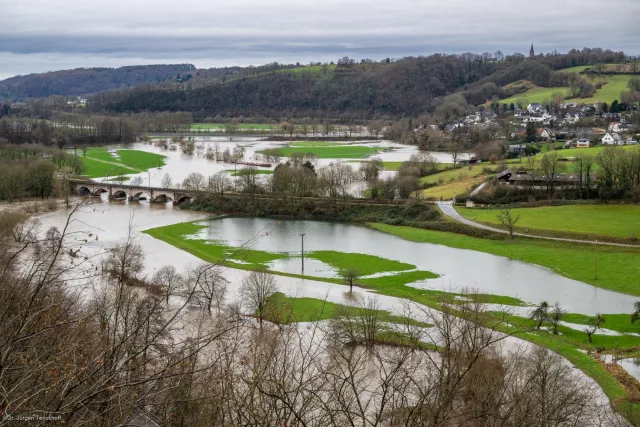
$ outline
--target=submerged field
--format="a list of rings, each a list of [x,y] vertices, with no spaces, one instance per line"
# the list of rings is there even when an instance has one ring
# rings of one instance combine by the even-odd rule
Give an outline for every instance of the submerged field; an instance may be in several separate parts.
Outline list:
[[[561,231],[627,238],[631,238],[635,236],[640,236],[640,206],[632,205],[570,205],[566,206],[559,206],[511,209],[512,214],[521,216],[517,224],[519,229],[535,229],[555,231]],[[497,215],[499,210],[495,209],[465,208],[461,207],[455,209],[463,216],[472,220],[492,225],[500,225]]]

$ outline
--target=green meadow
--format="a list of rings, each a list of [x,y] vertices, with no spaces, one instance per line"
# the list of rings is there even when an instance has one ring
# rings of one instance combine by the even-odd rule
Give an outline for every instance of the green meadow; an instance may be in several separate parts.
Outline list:
[[[555,231],[561,231],[628,238],[635,236],[640,236],[640,205],[606,205],[579,205],[553,206],[529,208],[517,208],[511,209],[512,214],[520,216],[517,226],[520,230],[527,229],[535,229]],[[497,218],[500,209],[465,208],[461,207],[456,209],[463,217],[476,221],[496,226],[501,224]]]

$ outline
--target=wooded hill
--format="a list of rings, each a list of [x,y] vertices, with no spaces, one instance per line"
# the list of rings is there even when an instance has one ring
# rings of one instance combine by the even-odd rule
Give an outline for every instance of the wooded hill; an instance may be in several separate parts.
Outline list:
[[[91,108],[95,111],[115,112],[120,113],[150,111],[191,111],[196,121],[207,116],[233,117],[259,115],[276,119],[284,117],[302,117],[363,118],[414,116],[433,112],[438,108],[446,110],[462,103],[481,104],[489,100],[498,100],[511,95],[502,87],[517,80],[529,80],[540,86],[555,87],[570,86],[577,74],[556,72],[563,68],[599,63],[621,63],[628,60],[624,53],[600,49],[573,50],[566,54],[537,55],[533,60],[518,54],[508,56],[487,54],[436,55],[381,62],[365,61],[359,63],[346,59],[332,65],[278,69],[230,79],[216,84],[197,86],[188,83],[177,85],[156,84],[100,93],[90,99]]]
[[[171,64],[167,65],[150,65],[128,66],[117,68],[82,68],[26,75],[13,77],[0,81],[0,99],[17,100],[45,97],[54,95],[73,96],[87,95],[101,91],[121,88],[146,83],[160,82],[169,79],[175,79],[180,76],[192,73],[195,68],[192,64]]]

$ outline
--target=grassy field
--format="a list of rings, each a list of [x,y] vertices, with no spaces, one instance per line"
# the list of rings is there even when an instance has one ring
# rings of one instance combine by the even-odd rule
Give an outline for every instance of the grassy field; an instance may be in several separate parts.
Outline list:
[[[272,307],[267,314],[267,320],[287,324],[291,323],[319,321],[333,319],[342,314],[358,315],[359,308],[346,305],[338,304],[319,299],[311,298],[301,298],[291,297],[279,292],[277,292],[267,300],[267,305]],[[383,310],[377,310],[378,318],[381,322],[386,322],[402,324],[408,322],[425,327],[428,326],[427,324],[395,315]]]
[[[278,128],[277,124],[246,123],[245,123],[239,123],[238,128],[242,130],[273,130]],[[222,130],[227,128],[227,124],[223,123],[200,123],[191,125],[191,130]]]
[[[365,276],[385,272],[389,272],[415,269],[417,266],[397,261],[366,254],[352,253],[347,253],[341,252],[324,250],[326,251],[318,251],[310,252],[307,256],[318,260],[330,265],[339,270],[349,268],[353,268],[357,269],[361,276]]]
[[[519,229],[529,229],[552,230],[628,238],[640,235],[640,206],[632,205],[571,205],[567,206],[556,206],[529,208],[519,208],[511,210],[514,215],[519,215],[520,219],[517,225]],[[463,208],[455,208],[463,217],[492,225],[501,225],[496,216],[500,210],[494,209]]]
[[[373,228],[411,241],[433,243],[457,248],[475,250],[526,262],[546,267],[563,276],[604,288],[640,297],[640,249],[608,246],[598,247],[598,280],[595,280],[595,248],[590,245],[577,245],[568,243],[527,239],[518,239],[514,241],[496,240],[486,240],[457,234],[375,223],[369,225]]]
[[[291,68],[278,70],[279,73],[284,73],[301,74],[305,73],[320,74],[325,71],[333,73],[338,66],[335,64],[327,64],[326,67],[322,65],[307,66],[301,67]]]
[[[236,171],[232,170],[228,170],[225,172],[230,172],[231,176],[243,176],[248,173],[249,169],[241,169]],[[272,170],[266,170],[258,169],[254,171],[254,172],[259,175],[270,175],[274,173],[274,171]]]
[[[498,102],[507,104],[514,103],[524,104],[533,103],[546,103],[551,100],[554,94],[559,94],[563,95],[567,102],[575,102],[588,104],[593,103],[605,102],[610,103],[617,99],[619,101],[621,92],[628,91],[627,85],[633,75],[619,74],[621,75],[603,76],[599,76],[593,79],[587,79],[591,84],[603,83],[602,87],[596,90],[594,96],[587,98],[578,98],[566,99],[569,94],[569,87],[553,87],[549,88],[541,87],[535,87],[523,92],[502,100]],[[573,67],[577,69],[585,67]],[[571,70],[570,68],[563,71]]]
[[[481,175],[480,176],[472,177],[458,180],[441,185],[439,185],[422,190],[420,194],[424,198],[449,199],[462,194],[468,193],[484,181],[487,176]]]
[[[163,166],[166,156],[154,153],[137,150],[130,150],[124,149],[122,150],[116,150],[119,157],[119,159],[114,160],[117,162],[127,166],[145,171],[151,169]]]
[[[330,147],[343,146],[348,143],[340,143],[332,141],[299,141],[297,142],[293,142],[288,144],[289,147]]]
[[[492,167],[488,164],[482,164],[478,165],[466,166],[441,172],[423,177],[419,179],[419,184],[443,184],[478,176],[484,175],[484,169]]]
[[[565,87],[554,87],[550,88],[540,87],[536,87],[500,101],[498,102],[505,104],[516,103],[520,104],[539,103],[545,103],[550,100],[556,93],[566,97],[569,93],[569,88]]]
[[[629,90],[627,86],[628,82],[634,76],[630,75],[614,75],[603,78],[599,80],[606,83],[602,88],[597,90],[595,96],[588,98],[581,98],[575,102],[588,103],[607,102],[609,104],[615,100],[620,100],[620,95],[621,93]]]
[[[80,156],[79,158],[85,166],[86,168],[85,176],[89,178],[95,178],[111,176],[115,176],[129,174],[135,174],[139,171],[122,166],[116,166],[112,164],[105,163]]]
[[[287,157],[292,155],[294,153],[301,153],[299,154],[311,153],[320,158],[332,159],[353,158],[363,158],[377,153],[376,149],[366,146],[343,145],[341,146],[317,147],[285,147],[280,149],[283,155]],[[256,153],[263,154],[262,150]]]
[[[86,166],[86,176],[92,178],[130,174],[134,174],[164,165],[165,156],[158,154],[137,150],[117,149],[118,158],[109,153],[107,148],[94,147],[88,149],[86,157],[79,154],[78,157]]]

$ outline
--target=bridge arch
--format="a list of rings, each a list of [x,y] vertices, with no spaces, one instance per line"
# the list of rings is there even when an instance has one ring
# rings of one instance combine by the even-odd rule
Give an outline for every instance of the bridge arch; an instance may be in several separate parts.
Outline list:
[[[77,190],[78,194],[83,195],[91,195],[91,190],[86,186],[80,186]]]
[[[153,202],[166,202],[174,200],[168,195],[164,193],[160,193],[162,194],[158,194],[153,200]]]
[[[108,190],[105,188],[96,188],[92,194],[94,196],[99,196],[103,193],[108,193]]]
[[[144,196],[146,200],[150,200],[151,198],[148,191],[136,191],[133,195],[133,199],[135,200],[139,200],[141,196]]]
[[[114,192],[113,193],[111,196],[112,199],[127,199],[128,197],[127,193],[123,190],[118,190]]]
[[[180,204],[184,202],[191,201],[193,197],[186,195],[179,197],[176,201],[177,204]]]

